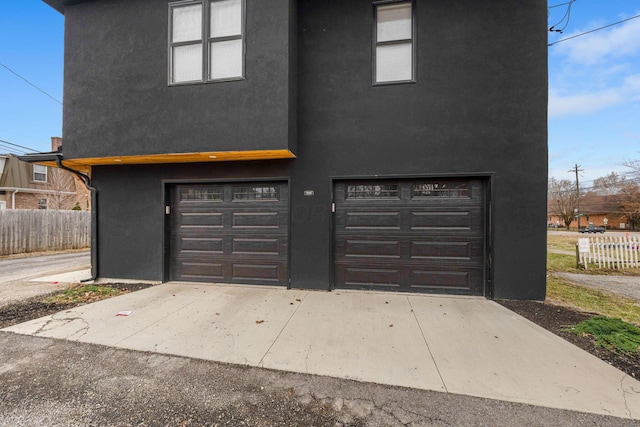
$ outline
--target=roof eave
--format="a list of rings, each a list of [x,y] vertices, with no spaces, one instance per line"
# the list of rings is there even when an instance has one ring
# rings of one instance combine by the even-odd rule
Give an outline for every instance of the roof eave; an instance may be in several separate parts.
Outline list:
[[[51,162],[55,162],[57,158],[62,158],[62,153],[58,152],[47,152],[43,153],[34,153],[18,156],[18,159],[24,162],[30,163]]]
[[[94,0],[41,0],[43,1],[51,7],[53,8],[62,14],[64,14],[64,10],[66,6],[72,6],[76,4],[88,2]]]

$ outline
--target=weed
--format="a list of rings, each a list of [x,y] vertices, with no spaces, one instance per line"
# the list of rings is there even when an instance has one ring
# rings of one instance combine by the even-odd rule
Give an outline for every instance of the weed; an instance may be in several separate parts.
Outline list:
[[[115,296],[122,294],[124,291],[114,288],[101,286],[90,285],[86,286],[81,286],[68,289],[63,292],[47,298],[44,302],[57,304],[80,303],[88,303]]]

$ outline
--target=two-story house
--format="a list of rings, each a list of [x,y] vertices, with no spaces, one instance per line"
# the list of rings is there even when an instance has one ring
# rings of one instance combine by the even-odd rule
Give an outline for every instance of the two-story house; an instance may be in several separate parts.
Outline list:
[[[72,174],[66,171],[49,167],[45,165],[33,164],[20,160],[19,156],[12,154],[0,154],[0,209],[41,209],[66,210],[74,208],[84,210],[89,209],[89,193],[83,184]],[[61,143],[61,139],[57,137],[52,137],[52,149],[57,149]]]
[[[64,146],[61,153],[31,157],[33,162],[61,159],[63,165],[89,175],[99,201],[95,242],[97,276],[108,278],[241,283],[315,289],[370,289],[542,300],[545,296],[545,234],[547,163],[547,3],[541,0],[409,0],[387,1],[353,0],[44,0],[65,16]]]

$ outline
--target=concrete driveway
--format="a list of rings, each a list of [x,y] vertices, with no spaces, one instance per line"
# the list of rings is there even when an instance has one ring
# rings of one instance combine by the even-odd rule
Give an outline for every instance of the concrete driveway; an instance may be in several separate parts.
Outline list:
[[[264,287],[181,283],[173,282],[77,308],[4,329],[8,332],[76,341],[244,365],[474,396],[627,418],[640,419],[640,382],[492,301],[481,298],[450,297],[368,292],[323,292]]]

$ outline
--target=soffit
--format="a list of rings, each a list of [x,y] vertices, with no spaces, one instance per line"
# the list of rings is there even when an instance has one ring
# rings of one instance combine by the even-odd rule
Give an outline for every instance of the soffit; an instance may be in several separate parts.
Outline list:
[[[232,161],[264,160],[271,159],[288,159],[296,157],[290,150],[252,150],[250,151],[199,152],[197,153],[176,153],[145,155],[101,157],[89,158],[63,158],[63,164],[68,167],[85,173],[89,172],[92,166],[113,165],[132,165],[155,164],[184,163],[196,163],[209,162]],[[36,162],[48,166],[58,166],[53,162]]]

